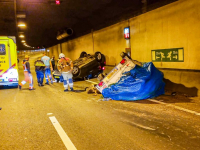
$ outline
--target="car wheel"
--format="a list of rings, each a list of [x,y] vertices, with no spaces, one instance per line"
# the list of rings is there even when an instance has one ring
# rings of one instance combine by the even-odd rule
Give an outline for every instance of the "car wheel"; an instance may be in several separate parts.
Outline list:
[[[72,76],[76,76],[75,77],[79,75],[80,71],[79,67],[78,66],[74,66],[73,69],[72,74],[74,75]]]
[[[102,54],[100,52],[96,52],[95,55],[96,60],[99,62],[100,62],[102,58]]]
[[[79,58],[81,58],[86,57],[84,56],[88,54],[84,51],[82,52],[81,53]]]

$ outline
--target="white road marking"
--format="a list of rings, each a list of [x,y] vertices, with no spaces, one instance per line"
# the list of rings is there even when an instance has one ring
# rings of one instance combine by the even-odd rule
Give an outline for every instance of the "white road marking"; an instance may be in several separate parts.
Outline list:
[[[47,115],[52,115],[54,113],[47,113]]]
[[[70,139],[61,126],[55,117],[54,115],[53,117],[49,117],[49,118],[51,121],[53,125],[58,133],[64,144],[67,149],[68,150],[77,150],[76,147],[75,147]]]
[[[14,102],[16,102],[16,98],[19,92],[19,90],[18,90],[14,98]]]
[[[176,109],[184,111],[190,113],[200,116],[200,112],[199,114],[198,112],[187,109],[177,106],[176,106],[162,102],[152,99],[147,99],[147,100],[157,103],[165,105],[171,107],[176,108]]]
[[[97,83],[89,80],[85,80],[85,81],[90,82],[94,84],[99,84]]]

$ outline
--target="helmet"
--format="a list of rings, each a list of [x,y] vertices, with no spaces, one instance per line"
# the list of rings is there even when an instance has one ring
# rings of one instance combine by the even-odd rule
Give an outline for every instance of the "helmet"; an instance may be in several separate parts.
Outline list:
[[[66,56],[62,53],[60,53],[59,58],[65,57]]]
[[[25,59],[28,59],[30,57],[27,55],[25,55]]]

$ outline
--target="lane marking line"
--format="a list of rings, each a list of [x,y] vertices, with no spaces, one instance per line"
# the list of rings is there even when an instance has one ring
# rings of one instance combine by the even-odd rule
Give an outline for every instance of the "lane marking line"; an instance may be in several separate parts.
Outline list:
[[[14,102],[16,102],[16,99],[19,92],[19,90],[18,90],[14,98]]]
[[[171,107],[175,108],[179,110],[180,110],[193,114],[200,116],[200,112],[199,114],[198,112],[187,109],[177,106],[170,104],[169,104],[162,102],[152,99],[147,99],[147,100],[157,103],[165,105]]]
[[[55,117],[54,115],[53,117],[49,117],[49,119],[50,119],[52,123],[59,135],[64,144],[67,149],[68,150],[78,150],[76,148],[70,139],[61,126]]]
[[[89,80],[85,80],[85,81],[90,82],[94,84],[99,84],[97,83]]]

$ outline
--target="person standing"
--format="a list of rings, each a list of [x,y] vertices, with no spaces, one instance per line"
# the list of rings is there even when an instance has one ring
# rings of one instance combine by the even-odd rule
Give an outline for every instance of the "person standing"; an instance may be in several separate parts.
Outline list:
[[[38,86],[45,86],[43,85],[43,81],[45,70],[45,66],[43,62],[42,60],[41,62],[41,57],[38,57],[38,58],[35,62],[34,64],[37,78],[38,84]]]
[[[51,59],[51,62],[53,70],[55,70],[55,57],[54,55]]]
[[[73,90],[73,81],[72,77],[73,77],[72,73],[73,69],[73,64],[70,58],[65,57],[65,56],[62,52],[59,56],[60,59],[59,60],[57,66],[59,73],[60,71],[62,75],[64,80],[63,85],[64,83],[64,92],[68,91],[68,85],[70,88],[72,92]]]
[[[45,75],[46,83],[44,83],[49,85],[49,81],[48,78],[51,80],[51,84],[53,84],[53,82],[51,74],[52,66],[51,62],[50,57],[46,56],[46,53],[43,53],[43,57],[41,58],[41,62],[42,60],[45,65]]]
[[[21,90],[22,86],[28,82],[29,80],[29,90],[33,90],[33,80],[32,75],[30,71],[30,69],[29,56],[27,55],[25,55],[25,59],[24,59],[22,64],[23,66],[24,71],[24,75],[25,79],[19,84],[18,88]]]

